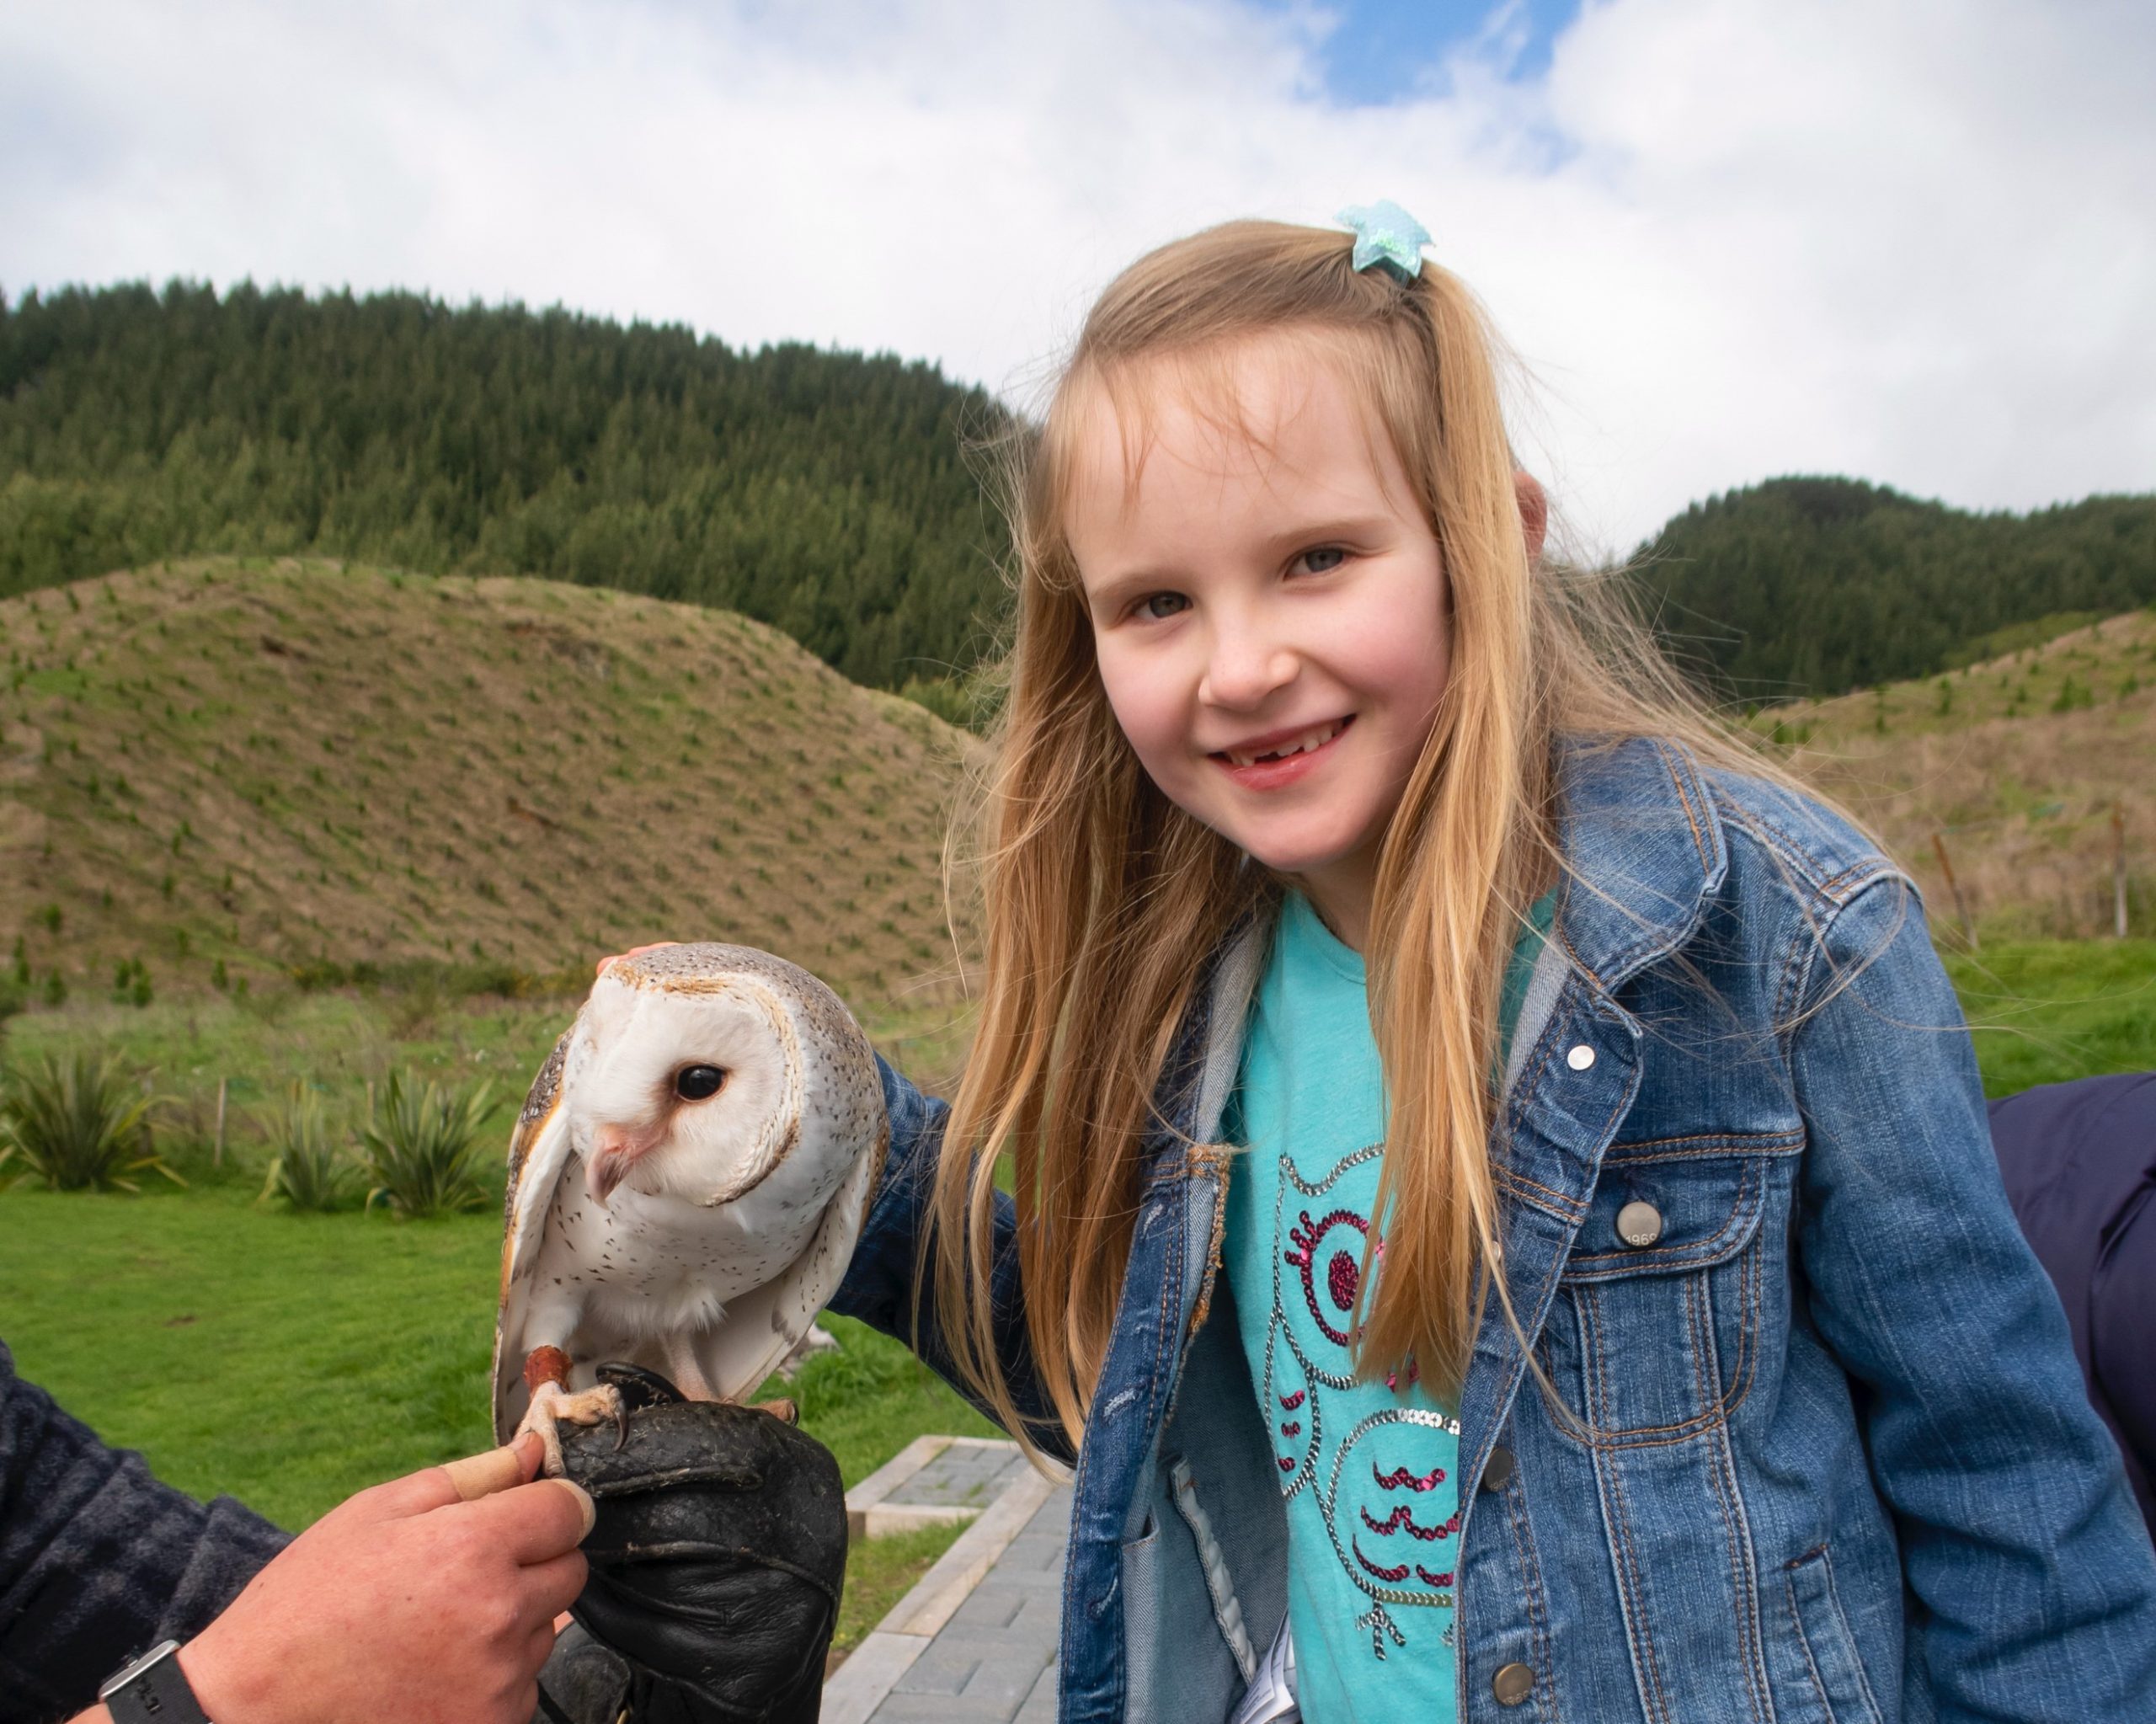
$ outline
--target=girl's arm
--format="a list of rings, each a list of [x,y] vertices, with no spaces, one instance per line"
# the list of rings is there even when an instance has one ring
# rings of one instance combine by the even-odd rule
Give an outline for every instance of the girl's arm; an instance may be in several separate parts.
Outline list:
[[[1804,1016],[1792,1036],[1793,1075],[1811,1137],[1803,1173],[1800,1244],[1812,1320],[1856,1383],[1876,1485],[1896,1516],[1910,1606],[1908,1656],[1949,1719],[2145,1720],[2156,1686],[2156,1558],[2127,1491],[2116,1449],[2088,1404],[2057,1295],[2021,1236],[2001,1186],[1971,1043],[1913,891],[1891,878],[1862,890],[1831,919],[1812,959]]]
[[[995,1413],[960,1379],[943,1337],[946,1329],[964,1321],[965,1311],[943,1311],[933,1285],[933,1257],[927,1258],[928,1277],[916,1281],[922,1246],[931,1228],[931,1195],[948,1108],[945,1102],[926,1097],[879,1057],[878,1061],[890,1126],[890,1145],[881,1182],[845,1278],[830,1309],[866,1322],[906,1343],[986,1416]],[[1017,1246],[1015,1207],[1007,1193],[995,1195],[991,1279],[997,1355],[1006,1382],[1032,1439],[1044,1452],[1067,1461],[1075,1457],[1038,1384],[1027,1336]]]

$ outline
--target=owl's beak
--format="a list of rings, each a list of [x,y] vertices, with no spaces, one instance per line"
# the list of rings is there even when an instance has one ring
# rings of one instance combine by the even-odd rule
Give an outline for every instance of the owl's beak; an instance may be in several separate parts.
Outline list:
[[[603,1206],[640,1158],[655,1146],[660,1134],[656,1129],[640,1132],[611,1123],[599,1126],[595,1132],[594,1150],[587,1172],[588,1188],[593,1198]]]

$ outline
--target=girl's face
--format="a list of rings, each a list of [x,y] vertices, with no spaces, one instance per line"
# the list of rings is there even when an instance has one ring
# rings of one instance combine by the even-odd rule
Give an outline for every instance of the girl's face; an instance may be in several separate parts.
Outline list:
[[[1138,458],[1127,459],[1126,424],[1099,391],[1080,418],[1068,536],[1081,571],[1102,682],[1115,716],[1145,771],[1166,797],[1270,868],[1298,878],[1334,931],[1359,947],[1367,929],[1379,845],[1432,725],[1448,675],[1448,590],[1441,553],[1390,440],[1354,398],[1338,366],[1317,343],[1258,337],[1240,343],[1226,357],[1232,414],[1209,414],[1159,376]]]

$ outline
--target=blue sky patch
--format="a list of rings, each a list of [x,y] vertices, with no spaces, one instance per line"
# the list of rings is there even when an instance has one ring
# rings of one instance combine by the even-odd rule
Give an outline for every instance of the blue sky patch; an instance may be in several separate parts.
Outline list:
[[[1326,93],[1344,106],[1383,105],[1433,91],[1442,57],[1459,47],[1486,39],[1492,60],[1515,80],[1533,79],[1547,70],[1553,39],[1578,14],[1581,0],[1324,0],[1318,8],[1337,21],[1318,51]],[[1306,10],[1294,0],[1252,0],[1263,11]]]

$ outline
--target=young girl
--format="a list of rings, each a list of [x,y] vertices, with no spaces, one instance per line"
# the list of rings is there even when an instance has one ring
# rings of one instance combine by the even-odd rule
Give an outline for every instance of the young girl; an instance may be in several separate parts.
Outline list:
[[[837,1308],[908,1338],[1010,1429],[1076,1467],[1059,1679],[1066,1720],[1264,1717],[1287,1663],[1305,1718],[1832,1721],[2156,1717],[2156,1564],[2077,1374],[2060,1309],[2001,1196],[1971,1049],[1908,880],[1887,857],[1701,716],[1636,635],[1540,559],[1544,504],[1508,446],[1486,328],[1464,287],[1422,259],[1412,222],[1383,205],[1354,234],[1237,222],[1161,248],[1113,282],[1089,317],[1022,475],[1017,629],[987,848],[985,1001],[974,1054],[948,1111],[887,1072],[892,1160]]]

